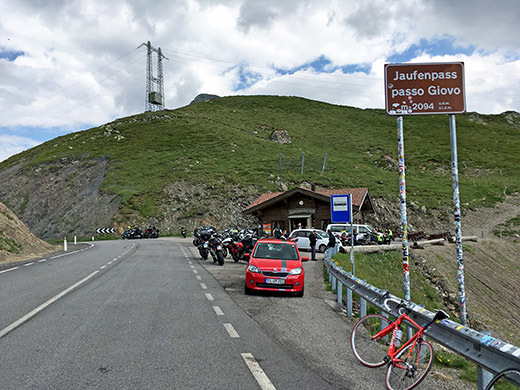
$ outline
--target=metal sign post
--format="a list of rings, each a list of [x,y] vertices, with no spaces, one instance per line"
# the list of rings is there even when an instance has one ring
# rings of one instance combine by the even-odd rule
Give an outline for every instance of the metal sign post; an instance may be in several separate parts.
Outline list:
[[[406,193],[405,167],[404,152],[403,125],[403,117],[399,116],[397,120],[398,152],[399,156],[399,172],[400,194],[401,225],[402,229],[402,244],[403,264],[404,286],[404,298],[409,301],[411,299],[410,290],[409,258],[408,236],[407,225]]]
[[[449,114],[450,120],[450,131],[452,166],[454,211],[458,274],[460,317],[462,325],[466,325],[466,319],[467,313],[464,280],[464,272],[461,231],[461,221],[458,174],[456,137],[455,114],[466,112],[464,81],[464,63],[459,61],[454,63],[427,63],[385,64],[385,108],[388,115],[398,115],[397,121],[401,202],[401,215],[403,234],[403,260],[405,292],[405,299],[410,300],[406,204],[406,193],[404,167],[404,151],[402,115],[441,114]]]
[[[351,242],[350,259],[352,266],[352,274],[355,275],[354,252],[353,220],[352,215],[352,197],[350,193],[345,195],[331,195],[331,223],[350,223],[351,231]]]
[[[459,308],[461,324],[466,326],[467,318],[467,313],[465,291],[463,254],[462,245],[461,220],[460,200],[459,193],[458,167],[456,133],[456,124],[455,115],[449,115],[450,125],[450,136],[451,146],[452,168],[453,192],[454,211],[455,233],[458,271],[457,276],[459,292]]]

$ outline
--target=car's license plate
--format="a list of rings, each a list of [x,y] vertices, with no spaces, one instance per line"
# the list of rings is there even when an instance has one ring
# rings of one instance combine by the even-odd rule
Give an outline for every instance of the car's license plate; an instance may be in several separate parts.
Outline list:
[[[285,284],[285,279],[278,279],[270,278],[266,278],[265,281],[265,283],[274,284]]]

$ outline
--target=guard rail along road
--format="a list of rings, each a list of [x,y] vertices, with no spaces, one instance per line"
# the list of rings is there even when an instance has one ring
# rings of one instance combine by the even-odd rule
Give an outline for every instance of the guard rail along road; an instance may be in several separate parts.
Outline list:
[[[448,319],[433,324],[427,332],[427,336],[441,344],[455,353],[468,359],[477,365],[477,385],[479,390],[483,390],[495,374],[507,369],[515,368],[520,371],[520,348],[484,333],[472,329]],[[347,317],[352,317],[352,292],[360,296],[360,317],[366,315],[366,306],[367,302],[382,310],[383,315],[399,316],[394,306],[391,313],[382,305],[385,297],[396,301],[396,305],[403,299],[392,295],[386,290],[379,289],[356,277],[335,264],[332,260],[332,256],[337,252],[336,248],[331,248],[326,251],[324,259],[333,291],[336,291],[338,304],[343,305],[343,286],[347,287],[346,294],[346,307]],[[424,326],[435,314],[410,301],[408,306],[412,311],[410,315],[419,325]]]

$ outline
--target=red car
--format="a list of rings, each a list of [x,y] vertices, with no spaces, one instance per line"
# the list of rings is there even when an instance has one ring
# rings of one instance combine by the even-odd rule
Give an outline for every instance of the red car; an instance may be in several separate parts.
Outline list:
[[[310,259],[307,257],[301,257],[295,242],[276,239],[259,239],[249,257],[249,263],[246,270],[245,294],[250,294],[254,291],[280,291],[289,292],[299,297],[303,297],[304,293],[304,278],[305,274],[302,262]]]

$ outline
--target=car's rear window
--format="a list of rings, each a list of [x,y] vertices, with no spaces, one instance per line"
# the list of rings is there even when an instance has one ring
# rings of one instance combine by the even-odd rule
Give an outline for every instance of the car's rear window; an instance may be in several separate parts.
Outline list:
[[[254,252],[253,257],[258,258],[268,259],[289,260],[297,260],[299,259],[297,251],[295,246],[293,245],[281,243],[258,243]]]

